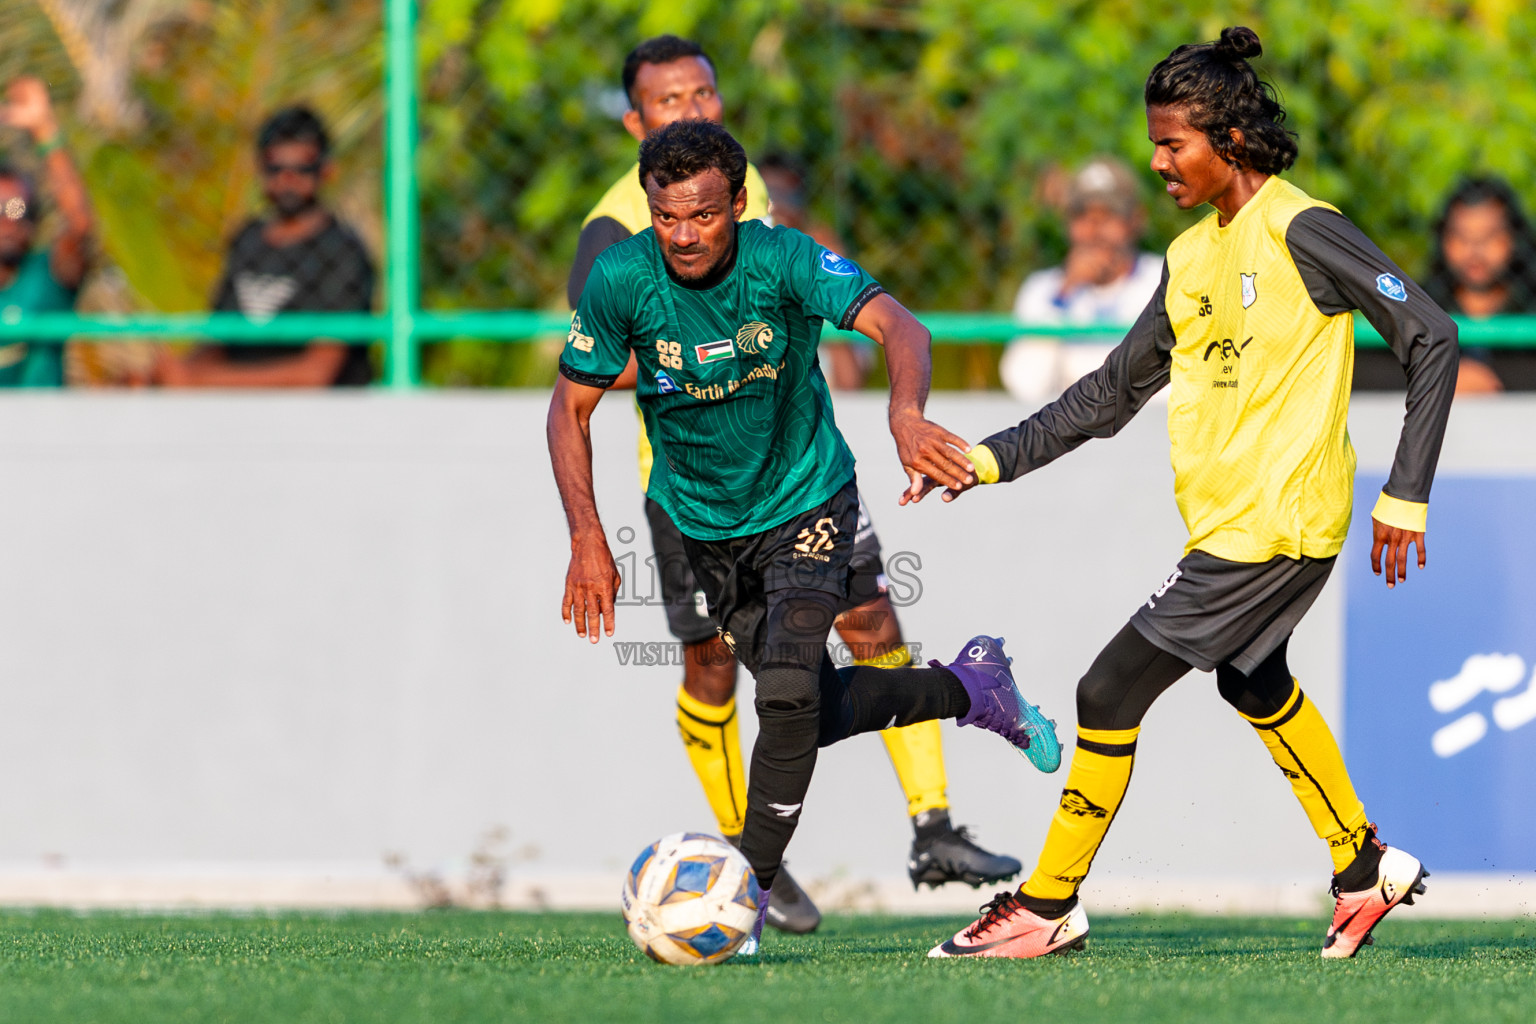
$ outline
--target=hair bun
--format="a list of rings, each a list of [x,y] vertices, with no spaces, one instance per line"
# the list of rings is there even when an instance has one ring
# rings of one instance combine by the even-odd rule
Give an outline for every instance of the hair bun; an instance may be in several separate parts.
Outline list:
[[[1216,51],[1224,57],[1242,59],[1256,57],[1262,55],[1262,47],[1259,37],[1252,29],[1240,26],[1226,28],[1222,30],[1219,40],[1216,44]]]

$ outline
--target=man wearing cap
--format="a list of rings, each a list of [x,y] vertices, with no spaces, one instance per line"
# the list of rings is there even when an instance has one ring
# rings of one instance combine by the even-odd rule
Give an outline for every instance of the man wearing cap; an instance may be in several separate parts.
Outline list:
[[[1087,162],[1068,182],[1065,203],[1070,247],[1064,265],[1032,273],[1022,284],[1014,305],[1014,318],[1026,325],[1106,325],[1105,337],[1080,336],[1070,345],[1052,337],[1028,336],[1014,340],[1005,351],[1000,368],[1002,381],[1012,395],[1022,401],[1039,403],[1051,400],[1079,378],[1097,368],[1144,307],[1161,281],[1162,257],[1137,250],[1146,222],[1134,173],[1119,159],[1100,155]]]

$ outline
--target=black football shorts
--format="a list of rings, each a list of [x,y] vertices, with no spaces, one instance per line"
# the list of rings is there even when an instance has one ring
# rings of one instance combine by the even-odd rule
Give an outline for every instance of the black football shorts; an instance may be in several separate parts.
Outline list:
[[[655,570],[670,632],[684,644],[697,643],[717,635],[716,624],[709,614],[705,597],[688,562],[681,533],[662,507],[648,497],[645,501],[645,512],[651,533],[655,557]],[[849,564],[852,571],[848,595],[840,601],[842,610],[861,606],[886,593],[887,583],[880,544],[860,497]]]
[[[1197,550],[1185,555],[1169,578],[1151,595],[1129,620],[1147,641],[1206,672],[1228,663],[1248,675],[1289,636],[1316,599],[1327,580],[1337,558],[1289,558],[1281,555],[1260,564],[1229,561]]]

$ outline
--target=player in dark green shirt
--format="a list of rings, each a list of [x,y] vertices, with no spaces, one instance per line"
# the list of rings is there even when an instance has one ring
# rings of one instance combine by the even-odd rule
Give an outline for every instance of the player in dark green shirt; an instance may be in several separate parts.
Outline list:
[[[638,355],[637,390],[649,435],[666,434],[665,458],[654,461],[648,492],[689,537],[712,540],[758,533],[835,494],[854,475],[854,457],[834,424],[829,390],[816,361],[819,321],[828,318],[846,330],[882,288],[856,265],[828,251],[801,233],[751,220],[736,225],[735,266],[714,286],[672,287],[653,233],[641,233],[611,247],[598,258],[581,300],[564,365],[567,378],[606,386],[625,367],[631,334],[657,339]],[[784,386],[752,386],[782,378]]]
[[[638,368],[638,397],[656,456],[648,492],[680,527],[688,559],[723,638],[755,678],[760,732],[752,762],[741,847],[765,892],[771,888],[803,805],[819,747],[864,732],[951,716],[999,733],[1048,771],[1060,761],[1052,726],[1018,694],[999,640],[979,635],[948,667],[835,669],[825,647],[828,634],[847,591],[858,508],[853,456],[837,429],[816,352],[822,320],[860,331],[885,346],[892,384],[889,426],[914,489],[925,475],[968,484],[975,480],[965,441],[923,417],[930,370],[928,332],[859,267],[793,230],[738,222],[746,204],[744,150],[719,124],[688,119],[659,129],[641,143],[639,173],[651,206],[652,228],[610,247],[597,259],[573,321],[548,419],[550,451],[572,535],[572,557],[562,604],[562,615],[595,644],[600,623],[610,636],[619,576],[594,506],[589,415],[634,352]]]

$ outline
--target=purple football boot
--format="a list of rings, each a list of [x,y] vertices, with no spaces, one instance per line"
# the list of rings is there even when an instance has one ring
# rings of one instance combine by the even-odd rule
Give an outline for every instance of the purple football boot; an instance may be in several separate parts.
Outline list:
[[[771,894],[769,889],[761,890],[758,911],[753,928],[749,936],[738,950],[736,955],[747,956],[755,955],[759,950],[761,935],[766,921]]]
[[[1044,717],[1039,708],[1026,702],[1013,679],[1010,668],[1011,660],[1003,654],[1004,639],[979,635],[968,641],[955,661],[945,666],[936,661],[929,664],[947,668],[957,676],[967,691],[971,704],[969,712],[957,721],[959,726],[974,725],[1001,735],[1040,770],[1047,773],[1057,771],[1061,762],[1061,747],[1054,731],[1055,722]]]

